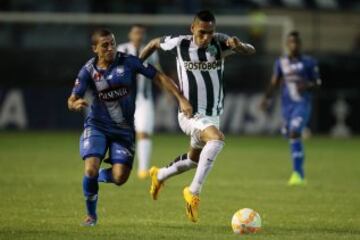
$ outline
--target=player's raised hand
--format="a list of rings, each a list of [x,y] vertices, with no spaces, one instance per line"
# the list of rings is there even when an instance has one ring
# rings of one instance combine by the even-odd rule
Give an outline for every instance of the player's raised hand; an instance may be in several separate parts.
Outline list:
[[[182,98],[179,100],[179,104],[180,110],[186,117],[191,118],[193,114],[193,109],[191,105],[187,99],[186,98]]]
[[[259,105],[260,110],[265,111],[267,111],[269,108],[271,104],[271,103],[270,99],[264,97],[261,101]]]

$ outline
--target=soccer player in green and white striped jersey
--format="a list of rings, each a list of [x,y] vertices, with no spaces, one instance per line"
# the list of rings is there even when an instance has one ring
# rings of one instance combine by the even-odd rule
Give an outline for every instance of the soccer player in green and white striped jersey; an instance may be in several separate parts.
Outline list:
[[[177,63],[177,68],[180,90],[192,105],[194,116],[190,119],[185,117],[181,112],[178,115],[179,124],[183,132],[191,137],[190,150],[186,153],[179,156],[171,163],[167,166],[162,168],[153,167],[150,169],[151,181],[150,193],[154,199],[157,199],[158,193],[164,181],[172,176],[176,175],[196,167],[196,173],[190,185],[184,188],[183,193],[186,204],[186,214],[191,221],[196,222],[198,219],[199,196],[205,179],[212,167],[217,156],[221,151],[224,145],[224,135],[219,128],[219,115],[223,112],[224,99],[223,80],[224,60],[227,56],[237,53],[247,55],[255,54],[255,50],[252,45],[242,42],[236,37],[231,37],[225,34],[215,32],[216,21],[214,15],[208,11],[200,11],[196,15],[191,26],[192,35],[168,36],[154,39],[148,43],[140,54],[140,58],[143,60],[147,59],[155,50],[161,49],[167,52],[171,52],[175,54]]]

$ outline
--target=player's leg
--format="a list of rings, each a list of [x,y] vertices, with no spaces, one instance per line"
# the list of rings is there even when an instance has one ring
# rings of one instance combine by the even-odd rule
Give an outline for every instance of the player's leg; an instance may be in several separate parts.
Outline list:
[[[156,200],[159,192],[165,180],[169,178],[182,173],[191,169],[196,168],[200,153],[202,149],[193,149],[191,148],[189,152],[180,155],[174,159],[171,163],[164,167],[160,168],[153,166],[150,170],[151,184],[150,189],[150,193],[153,199]]]
[[[162,168],[158,171],[157,177],[159,181],[164,181],[169,178],[171,177],[182,173],[193,168],[196,168],[199,157],[202,149],[198,148],[193,148],[191,146],[189,152],[182,154],[178,156],[171,162],[166,166]]]
[[[197,124],[198,117],[188,118],[182,113],[178,113],[178,119],[179,125],[182,131],[187,135],[191,137],[190,148],[188,152],[180,155],[175,158],[168,166],[163,168],[159,170],[159,179],[163,181],[171,177],[172,176],[177,175],[184,172],[197,167],[197,164],[203,147],[203,143],[199,140],[197,136],[199,132],[196,128]]]
[[[131,167],[130,167],[127,165],[119,163],[114,163],[112,167],[112,178],[115,185],[120,186],[124,184],[128,179],[130,175],[131,171]]]
[[[176,157],[171,163],[166,166],[162,168],[158,168],[154,166],[150,169],[151,183],[150,189],[150,193],[153,199],[156,200],[162,185],[165,180],[171,177],[179,174],[196,167],[197,163],[202,147],[201,146],[197,148],[191,147],[189,153],[184,153]],[[194,125],[194,119],[185,117],[182,113],[179,113],[178,118],[179,124],[183,132],[188,135],[191,135],[191,126]]]
[[[85,198],[85,202],[87,211],[87,216],[83,224],[85,226],[95,226],[97,219],[96,206],[97,208],[98,190],[99,189],[98,182],[98,173],[101,161],[105,153],[107,148],[105,135],[99,131],[88,126],[84,131],[81,137],[80,142],[80,152],[81,156],[84,160],[84,168],[85,168],[83,180],[83,193]]]
[[[304,157],[303,144],[301,138],[301,134],[298,134],[300,133],[294,131],[290,131],[289,134],[289,144],[292,162],[293,168],[293,172],[289,180],[288,184],[291,185],[300,185],[303,183],[304,175],[304,171],[303,167],[304,161]]]
[[[224,145],[224,135],[219,129],[219,118],[213,117],[203,117],[198,119],[195,123],[195,129],[192,135],[192,141],[191,145],[194,147],[199,146],[204,146],[200,154],[197,169],[192,182],[189,187],[185,187],[183,191],[183,195],[186,203],[186,213],[188,217],[192,222],[196,222],[198,219],[198,211],[200,200],[199,196],[203,185],[207,176],[212,168],[214,164],[215,160],[217,156],[221,151]]]
[[[111,167],[105,168],[100,168],[98,176],[98,182],[109,183],[113,183],[112,170],[112,165]],[[106,163],[112,164],[109,162],[111,162],[110,158],[107,158],[106,161]]]
[[[127,181],[131,171],[133,162],[134,154],[133,149],[132,151],[133,146],[126,146],[122,143],[114,141],[109,143],[109,160],[113,167],[106,170],[106,178],[109,180],[107,181],[115,184],[119,186],[123,184]]]
[[[106,183],[113,183],[117,185],[121,185],[126,182],[129,176],[131,168],[132,168],[134,152],[133,150],[133,146],[127,147],[122,143],[114,141],[109,141],[109,158],[106,159],[106,163],[113,165],[108,168],[104,168],[100,169],[99,174],[98,181]],[[116,164],[125,165],[129,167],[129,171],[125,171],[125,168],[117,166]],[[128,145],[130,144],[125,144]]]
[[[149,171],[150,161],[152,149],[152,144],[151,135],[148,133],[142,132],[138,132],[136,133],[137,141],[137,146],[136,144],[138,163],[138,170],[137,174],[139,178],[140,179],[144,179],[149,176]]]
[[[131,169],[130,167],[122,164],[112,163],[112,167],[108,168],[104,168],[100,169],[99,174],[98,181],[100,182],[109,183],[113,183],[119,186],[125,183],[130,175]],[[109,157],[108,161],[110,162],[111,160]]]
[[[200,156],[198,164],[195,175],[189,187],[185,187],[183,191],[184,198],[186,203],[186,213],[188,217],[192,222],[196,222],[198,219],[198,211],[200,200],[199,196],[203,185],[207,176],[212,168],[214,164],[216,158],[222,149],[224,145],[224,136],[222,132],[215,126],[210,126],[205,129],[201,131],[200,137],[201,141],[205,142],[205,145],[202,150]]]
[[[98,192],[99,188],[97,179],[98,175],[98,171],[100,166],[100,159],[96,157],[90,157],[85,159],[85,168],[83,180],[83,191],[85,198],[86,209],[87,211],[87,215],[83,223],[81,224],[84,226],[93,226],[96,224],[97,218],[97,212],[96,212],[98,196]]]
[[[212,125],[201,131],[200,136],[200,140],[205,143],[205,144],[201,152],[198,164],[195,175],[191,184],[189,187],[189,190],[192,194],[199,195],[201,191],[204,182],[206,178],[213,166],[217,156],[221,151],[224,145],[224,139],[225,139],[224,135],[216,126]]]
[[[151,136],[153,132],[154,124],[154,108],[153,103],[151,99],[146,99],[138,97],[136,102],[135,121],[135,125],[137,141],[136,150],[138,161],[138,176],[140,179],[144,179],[148,176],[151,156],[152,150],[152,143]]]
[[[289,143],[291,155],[293,166],[293,172],[289,180],[288,185],[304,185],[305,183],[304,163],[305,157],[303,142],[301,136],[301,134],[308,121],[309,111],[307,107],[300,106],[295,108],[292,114],[291,118],[289,122],[288,133]]]

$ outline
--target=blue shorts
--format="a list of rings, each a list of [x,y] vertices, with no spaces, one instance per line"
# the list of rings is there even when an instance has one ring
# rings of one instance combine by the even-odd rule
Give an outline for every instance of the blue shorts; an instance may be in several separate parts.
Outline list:
[[[302,103],[300,104],[295,104],[287,105],[282,107],[282,111],[284,123],[283,128],[283,132],[286,136],[290,132],[295,132],[299,134],[301,134],[303,130],[306,126],[308,123],[310,117],[311,109],[311,105],[309,104]]]
[[[115,139],[106,135],[101,131],[91,126],[89,126],[84,129],[83,133],[80,138],[80,154],[83,160],[89,157],[96,157],[102,160],[105,156],[108,149],[109,153],[110,163],[113,164],[118,163],[126,165],[131,168],[133,163],[134,155],[134,144],[133,142],[129,144],[128,142],[122,141],[119,139]]]

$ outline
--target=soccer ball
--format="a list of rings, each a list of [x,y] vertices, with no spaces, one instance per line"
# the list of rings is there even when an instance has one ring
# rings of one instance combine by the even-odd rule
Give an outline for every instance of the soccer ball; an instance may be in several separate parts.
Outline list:
[[[233,229],[234,233],[239,234],[254,233],[258,232],[261,228],[261,219],[259,214],[255,211],[249,208],[244,208],[239,210],[233,215],[231,224]]]

